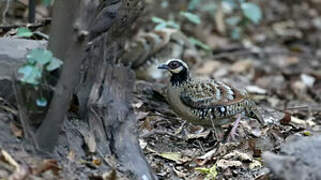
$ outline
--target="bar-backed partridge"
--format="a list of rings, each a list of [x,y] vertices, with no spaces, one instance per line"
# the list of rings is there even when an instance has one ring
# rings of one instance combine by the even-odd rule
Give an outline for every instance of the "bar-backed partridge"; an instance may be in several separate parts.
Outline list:
[[[231,122],[233,116],[239,115],[238,122],[242,114],[252,117],[256,117],[262,124],[263,120],[262,117],[258,111],[254,102],[250,98],[246,91],[235,88],[223,82],[211,79],[212,80],[201,80],[193,79],[190,75],[189,69],[187,65],[184,61],[177,59],[170,59],[165,63],[158,66],[159,69],[167,69],[171,74],[170,82],[168,86],[167,93],[169,103],[175,112],[184,119],[196,125],[209,126],[214,126],[216,136],[222,132],[220,126]],[[222,134],[220,134],[217,138],[222,138]]]

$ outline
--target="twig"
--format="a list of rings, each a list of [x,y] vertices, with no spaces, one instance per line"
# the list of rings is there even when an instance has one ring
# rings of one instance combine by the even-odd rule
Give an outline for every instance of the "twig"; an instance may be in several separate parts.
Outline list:
[[[8,152],[4,150],[1,150],[2,157],[11,165],[17,169],[20,167],[20,166]]]
[[[182,137],[178,136],[175,134],[169,132],[163,131],[153,130],[151,131],[146,133],[139,136],[139,138],[147,138],[151,136],[156,134],[161,135],[167,135],[175,138],[182,139],[183,139]]]
[[[18,24],[4,25],[0,25],[0,29],[4,29],[5,30],[17,28],[22,27],[33,28],[37,28],[42,27],[50,23],[51,21],[51,19],[47,19],[42,22],[40,23],[34,23]]]
[[[286,110],[293,110],[300,109],[304,109],[313,108],[310,106],[306,105],[302,105],[300,106],[286,107]]]
[[[6,22],[7,24],[6,19],[6,15],[9,9],[10,3],[11,0],[6,0],[7,2],[6,1],[6,6],[2,14],[3,23],[5,24]]]
[[[283,112],[294,110],[306,109],[310,111],[320,111],[321,109],[321,107],[317,105],[297,105],[299,106],[288,107],[284,107],[286,108],[282,109],[275,107],[273,108],[276,110]]]
[[[258,53],[250,51],[251,50],[243,49],[245,50],[235,51],[233,52],[219,53],[212,56],[213,58],[218,59],[228,58],[232,59],[234,59],[230,57],[236,56],[240,56],[253,55],[257,55]]]
[[[23,98],[21,92],[21,88],[16,80],[14,80],[14,81],[12,84],[14,92],[16,97],[17,105],[20,121],[23,127],[24,132],[26,139],[30,140],[31,142],[37,146],[37,143],[35,138],[34,131],[33,133],[29,124],[30,121],[28,116],[27,114],[26,107],[24,107]],[[13,76],[14,77],[16,77],[15,73]]]
[[[0,168],[3,169],[8,170],[6,171],[12,172],[16,169],[15,168],[6,163],[2,161],[0,161]]]
[[[48,35],[43,33],[39,31],[35,31],[37,32],[32,33],[46,40],[49,40],[49,36]]]

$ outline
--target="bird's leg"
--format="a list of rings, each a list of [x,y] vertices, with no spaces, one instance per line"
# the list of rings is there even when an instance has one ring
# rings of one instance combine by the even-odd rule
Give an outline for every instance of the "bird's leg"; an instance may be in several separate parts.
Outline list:
[[[214,130],[213,138],[217,140],[216,141],[215,145],[216,149],[214,155],[215,156],[219,154],[221,150],[221,144],[223,143],[224,139],[224,131],[223,133],[221,127],[215,125],[215,122],[214,124],[213,119],[211,119],[212,126]]]
[[[214,130],[214,138],[215,138],[217,142],[222,142],[224,139],[224,133],[222,129],[223,128],[219,126],[214,124],[213,120],[211,120],[212,126]]]
[[[234,121],[233,126],[227,138],[227,141],[231,140],[230,139],[231,137],[233,141],[235,138],[236,130],[238,126],[242,116],[243,115],[239,114],[237,115],[237,119]]]

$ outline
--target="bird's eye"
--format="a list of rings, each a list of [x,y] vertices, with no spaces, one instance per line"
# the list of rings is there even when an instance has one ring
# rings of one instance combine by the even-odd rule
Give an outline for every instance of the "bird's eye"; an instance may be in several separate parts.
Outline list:
[[[168,65],[171,69],[175,69],[179,67],[180,65],[178,62],[174,61],[172,63],[171,61]]]

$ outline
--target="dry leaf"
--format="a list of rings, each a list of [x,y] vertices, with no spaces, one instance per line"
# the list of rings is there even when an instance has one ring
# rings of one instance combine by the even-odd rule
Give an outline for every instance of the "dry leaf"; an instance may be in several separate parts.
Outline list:
[[[148,112],[143,112],[139,111],[141,112],[136,113],[136,119],[139,120],[143,119],[150,113]]]
[[[142,125],[143,130],[144,129],[148,129],[146,130],[151,131],[153,129],[151,123],[151,121],[155,120],[154,119],[154,117],[148,116],[150,117],[146,117]]]
[[[203,74],[209,74],[215,71],[220,68],[221,64],[220,62],[216,61],[209,60],[205,62],[204,62],[201,67],[196,69],[195,72],[197,74],[205,75]]]
[[[18,128],[15,124],[11,122],[10,125],[11,130],[16,137],[22,138],[23,137],[23,133],[22,129]]]
[[[252,60],[248,59],[246,60],[241,60],[236,62],[230,67],[230,71],[234,72],[235,73],[243,73],[247,72],[252,68],[253,64]]]
[[[51,159],[47,159],[45,160],[39,165],[34,169],[32,170],[32,174],[37,175],[39,175],[49,170],[53,170],[51,171],[56,175],[58,175],[58,173],[60,169],[60,167],[58,165],[57,160]]]
[[[228,160],[222,159],[217,162],[217,167],[219,168],[226,169],[232,167],[241,167],[242,165],[243,164],[239,161],[233,160]]]
[[[22,166],[18,166],[20,167],[16,169],[13,174],[9,176],[8,180],[25,180],[30,174],[30,168],[26,165],[20,165]]]
[[[133,107],[138,109],[139,108],[143,105],[143,102],[142,101],[138,101],[137,103],[132,104]]]
[[[11,165],[15,167],[17,170],[20,166],[9,153],[4,150],[1,150],[1,153],[5,161],[6,161]]]
[[[75,152],[72,150],[70,150],[67,156],[67,157],[70,161],[74,161],[75,159]]]
[[[250,170],[260,168],[262,167],[262,163],[260,161],[254,160],[249,164],[249,169],[252,169]]]
[[[249,93],[264,94],[268,93],[267,92],[266,90],[257,86],[253,85],[249,86],[247,86],[246,89]]]
[[[197,157],[196,162],[199,166],[201,166],[205,165],[208,161],[212,159],[215,154],[216,150],[217,149],[214,149],[210,151],[203,155],[199,157]]]
[[[179,170],[175,167],[174,166],[173,170],[178,177],[183,178],[187,176],[188,174],[183,172],[183,170],[179,171],[181,170]]]
[[[254,159],[251,156],[246,153],[240,152],[236,150],[235,150],[232,152],[227,154],[222,158],[227,159],[234,159],[242,161],[248,161],[250,162]]]
[[[180,161],[182,158],[182,154],[178,152],[162,152],[164,153],[159,153],[159,157],[160,156],[163,158],[174,161],[177,163],[181,163]]]
[[[89,134],[84,135],[84,140],[89,150],[89,152],[93,153],[96,152],[96,141],[94,135],[91,133],[87,133]]]
[[[102,163],[100,158],[94,157],[92,161],[93,164],[97,166],[100,166],[101,164]]]
[[[315,78],[309,75],[305,74],[301,74],[300,79],[301,77],[301,80],[305,85],[309,87],[313,87],[315,80]]]
[[[193,139],[204,138],[204,139],[208,137],[207,136],[210,134],[210,130],[208,128],[207,130],[199,133],[191,133],[187,132],[186,137],[187,135],[187,140]]]
[[[145,140],[141,139],[139,139],[139,144],[142,150],[144,150],[147,145],[147,142]]]
[[[283,125],[288,125],[291,121],[291,115],[289,113],[285,113],[284,117],[280,120],[280,123]]]
[[[184,157],[181,153],[177,152],[164,152],[162,153],[158,153],[159,156],[165,159],[166,159],[176,162],[178,164],[182,164],[186,162],[192,160],[189,157],[185,156]]]

